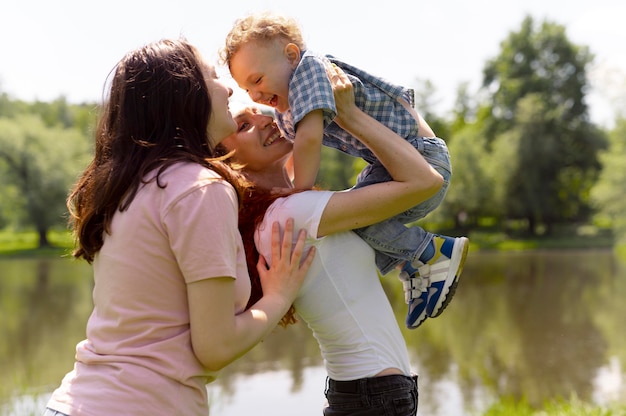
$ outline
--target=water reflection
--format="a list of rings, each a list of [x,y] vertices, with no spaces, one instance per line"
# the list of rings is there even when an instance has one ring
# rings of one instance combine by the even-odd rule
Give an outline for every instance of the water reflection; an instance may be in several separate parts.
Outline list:
[[[508,396],[525,399],[536,406],[554,397],[570,398],[574,393],[581,400],[602,403],[611,401],[626,402],[626,390],[623,366],[626,361],[626,307],[621,300],[626,294],[626,264],[609,251],[588,250],[517,253],[471,253],[455,300],[441,317],[428,321],[415,331],[404,330],[414,370],[420,374],[420,415],[459,415],[482,410],[497,397]],[[0,260],[0,370],[4,376],[0,380],[0,403],[2,414],[29,414],[27,408],[38,414],[47,396],[72,364],[75,344],[84,337],[85,323],[91,311],[91,274],[88,265],[65,259],[53,260]],[[317,344],[304,325],[300,324],[286,330],[278,329],[263,343],[224,371],[216,383],[208,387],[212,403],[211,416],[225,416],[245,413],[319,415],[323,400],[324,376]],[[383,283],[401,323],[404,319],[405,308],[400,286],[394,276],[387,276]],[[282,401],[279,410],[275,406],[276,401]]]
[[[48,259],[26,260],[0,260],[0,371],[3,376],[0,380],[0,406],[15,396],[45,392],[58,383],[60,374],[64,374],[73,363],[73,352],[77,341],[84,337],[85,325],[91,306],[91,294],[92,282],[90,270],[88,266],[65,259]]]
[[[624,268],[619,269],[614,256],[608,252],[570,252],[484,254],[472,257],[465,272],[463,285],[449,310],[436,321],[427,322],[419,336],[407,336],[407,340],[419,361],[419,371],[435,382],[447,377],[454,368],[466,404],[476,402],[474,386],[481,386],[491,396],[525,397],[532,405],[540,406],[547,398],[569,398],[573,394],[585,401],[592,401],[597,372],[608,365],[613,356],[624,362],[626,324],[623,319],[625,307],[617,300],[626,293]]]

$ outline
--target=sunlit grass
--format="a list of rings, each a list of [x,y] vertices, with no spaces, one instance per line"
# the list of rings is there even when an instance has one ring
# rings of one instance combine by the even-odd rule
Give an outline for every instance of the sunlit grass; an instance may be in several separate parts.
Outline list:
[[[33,231],[23,231],[17,232],[10,230],[0,230],[0,257],[39,257],[65,255],[70,253],[74,244],[73,237],[69,231],[65,230],[53,230],[48,232],[49,247],[39,248],[39,237],[37,233]]]
[[[619,416],[626,415],[626,405],[621,405],[617,404],[605,406],[600,406],[586,403],[573,396],[570,400],[563,400],[561,399],[548,401],[540,408],[533,407],[526,400],[516,400],[509,398],[502,398],[497,402],[491,405],[481,416]]]
[[[480,229],[471,231],[468,236],[472,245],[477,249],[489,249],[507,251],[517,251],[539,249],[570,249],[593,248],[619,248],[615,243],[614,239],[609,230],[599,229],[589,226],[582,226],[580,227],[574,227],[557,229],[550,235],[545,235],[533,236],[525,235],[515,230],[508,232],[496,229]]]
[[[612,238],[604,233],[591,233],[587,228],[579,232],[558,233],[551,237],[537,237],[531,238],[513,235],[494,229],[479,229],[468,234],[472,250],[489,250],[518,251],[538,249],[601,248],[607,248],[614,247],[617,253],[626,256],[626,245],[614,245]],[[53,230],[48,232],[48,238],[51,246],[46,248],[38,248],[38,234],[33,231],[25,231],[17,232],[9,230],[0,230],[0,257],[41,257],[50,255],[69,254],[74,246],[73,236],[69,230]]]

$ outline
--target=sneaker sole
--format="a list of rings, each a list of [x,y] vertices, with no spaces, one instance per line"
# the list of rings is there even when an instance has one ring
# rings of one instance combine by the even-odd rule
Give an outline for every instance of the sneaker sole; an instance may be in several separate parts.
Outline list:
[[[451,260],[452,262],[451,269],[456,269],[457,271],[451,282],[446,281],[442,290],[442,294],[439,298],[436,305],[432,309],[433,313],[428,315],[429,317],[434,318],[439,316],[445,309],[447,307],[456,291],[458,285],[458,281],[463,269],[469,249],[469,240],[465,237],[460,237],[458,241],[456,241],[454,246]],[[456,257],[457,261],[454,261]]]
[[[407,316],[405,320],[405,326],[409,329],[414,329],[421,325],[426,319],[428,317],[426,312],[426,308],[422,309],[422,313],[415,317],[415,313],[411,313],[407,314]],[[427,298],[425,301],[426,305],[427,303]]]
[[[420,325],[426,321],[427,317],[425,314],[424,316],[419,319],[410,325],[409,324],[405,322],[406,327],[411,330],[414,329],[418,328]]]

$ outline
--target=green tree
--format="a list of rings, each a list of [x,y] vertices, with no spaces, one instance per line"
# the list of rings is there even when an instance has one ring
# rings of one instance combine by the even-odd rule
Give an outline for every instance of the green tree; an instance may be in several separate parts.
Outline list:
[[[29,105],[25,102],[17,100],[13,100],[8,94],[4,93],[0,93],[0,117],[13,117],[17,114],[30,112]]]
[[[318,185],[323,189],[332,190],[343,190],[352,187],[356,181],[356,176],[365,165],[365,162],[333,148],[323,146],[319,173],[317,180]]]
[[[437,136],[447,141],[451,139],[451,134],[449,124],[445,119],[445,118],[436,112],[436,107],[438,106],[439,102],[434,84],[429,80],[415,79],[414,96],[415,101],[414,106],[416,110],[427,122]]]
[[[623,195],[626,181],[626,164],[623,163],[626,159],[626,118],[623,117],[618,119],[614,128],[609,134],[609,139],[610,145],[609,149],[601,154],[600,158],[603,165],[603,170],[597,183],[592,190],[592,201],[597,208],[599,217],[608,219],[617,235],[622,241],[626,241],[626,199]]]
[[[497,215],[498,210],[494,203],[495,199],[493,185],[488,169],[491,165],[489,161],[489,155],[483,150],[485,146],[484,135],[479,124],[473,123],[464,126],[461,130],[454,133],[454,140],[448,145],[449,149],[453,173],[446,196],[440,207],[434,211],[432,218],[438,222],[445,222],[445,219],[454,219],[456,230],[476,226],[480,217]]]
[[[500,54],[485,65],[483,85],[490,93],[491,118],[486,119],[486,132],[489,143],[516,138],[516,151],[509,163],[509,183],[505,183],[505,207],[508,218],[527,220],[529,233],[535,234],[542,223],[549,234],[553,224],[588,219],[591,212],[589,192],[601,169],[597,154],[606,146],[606,138],[589,120],[588,109],[584,101],[587,85],[586,67],[593,59],[587,48],[575,45],[568,40],[563,26],[545,21],[537,29],[531,17],[526,17],[519,32],[512,33],[501,44]]]
[[[458,86],[455,102],[453,106],[451,128],[452,134],[454,134],[462,129],[476,117],[476,105],[469,91],[469,83],[465,82]]]
[[[38,101],[28,105],[27,109],[21,109],[20,113],[31,113],[40,116],[47,127],[51,127],[58,126],[66,128],[77,128],[84,133],[90,133],[95,124],[97,108],[97,104],[82,104],[80,105],[68,104],[65,97],[61,97],[51,102],[44,102]]]
[[[0,195],[2,195],[2,211],[5,217],[10,216],[11,222],[17,225],[33,227],[38,232],[40,246],[48,246],[47,231],[52,227],[65,223],[65,202],[69,188],[76,178],[80,170],[86,165],[89,152],[89,141],[79,130],[57,127],[47,127],[39,116],[22,114],[11,118],[0,118]]]

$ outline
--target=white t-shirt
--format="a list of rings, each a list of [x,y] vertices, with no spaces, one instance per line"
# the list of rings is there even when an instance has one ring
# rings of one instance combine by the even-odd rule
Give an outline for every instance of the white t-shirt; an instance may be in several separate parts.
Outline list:
[[[196,358],[191,347],[187,284],[212,277],[229,276],[235,277],[236,313],[244,309],[250,294],[250,285],[242,242],[237,227],[237,197],[234,189],[214,172],[197,164],[181,163],[168,168],[160,178],[166,188],[159,188],[154,180],[142,187],[127,210],[114,214],[110,235],[105,233],[104,244],[93,264],[95,285],[93,293],[94,309],[87,325],[87,339],[77,345],[75,369],[64,378],[61,386],[54,392],[48,406],[61,412],[73,415],[208,415],[206,384],[217,376],[206,370]]]
[[[268,210],[255,236],[255,242],[260,252],[267,259],[271,259],[271,224],[275,221],[283,222],[290,217],[294,218],[296,230],[303,228],[307,230],[307,247],[315,246],[317,251],[311,267],[294,305],[299,316],[308,324],[319,344],[328,376],[335,380],[350,380],[371,377],[388,368],[398,368],[407,375],[411,374],[407,348],[392,309],[380,282],[375,263],[373,249],[353,232],[343,232],[315,239],[322,213],[333,193],[326,191],[305,191],[277,200]]]

